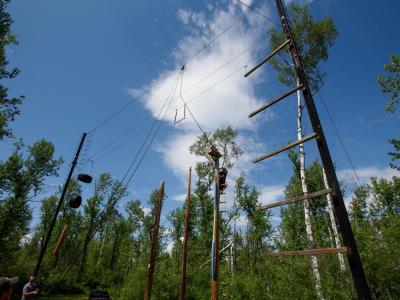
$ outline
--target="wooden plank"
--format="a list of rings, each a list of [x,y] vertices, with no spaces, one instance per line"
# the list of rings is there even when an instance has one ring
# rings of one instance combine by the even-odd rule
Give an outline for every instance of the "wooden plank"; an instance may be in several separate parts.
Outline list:
[[[342,247],[338,248],[324,248],[310,249],[293,251],[275,252],[263,253],[262,256],[269,257],[281,257],[296,256],[300,256],[321,255],[329,254],[346,253],[346,254],[350,253],[350,251],[348,247]]]
[[[288,91],[284,94],[272,100],[266,104],[262,106],[256,110],[249,114],[249,118],[250,118],[264,110],[271,106],[287,97],[292,94],[298,90],[303,88],[304,86],[302,85],[300,85]]]
[[[291,204],[300,201],[302,201],[319,197],[323,195],[329,194],[333,191],[330,189],[327,189],[316,192],[302,195],[292,198],[282,201],[265,205],[260,206],[256,209],[259,210],[270,209],[270,208]]]
[[[258,64],[252,69],[245,74],[244,77],[246,77],[248,76],[260,67],[270,59],[278,52],[288,45],[290,42],[290,40],[286,40],[283,44],[274,50],[262,61]]]
[[[284,151],[294,147],[300,144],[308,141],[319,136],[315,133],[312,133],[304,138],[288,144],[278,149],[265,154],[253,160],[253,163],[256,163],[260,161],[275,155],[280,153]]]
[[[63,229],[61,234],[56,244],[55,250],[54,250],[52,254],[53,256],[57,256],[59,252],[63,242],[68,234],[69,228],[70,227],[66,224]]]

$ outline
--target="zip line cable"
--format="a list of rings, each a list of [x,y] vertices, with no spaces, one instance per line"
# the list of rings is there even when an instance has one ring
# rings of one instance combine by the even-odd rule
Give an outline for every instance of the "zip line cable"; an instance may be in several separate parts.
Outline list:
[[[250,10],[254,12],[265,19],[266,20],[274,24],[275,25],[279,26],[278,24],[268,17],[263,14],[263,13],[248,5],[240,0],[235,0],[246,7]]]
[[[96,160],[98,159],[95,157],[102,156],[102,154],[101,153],[108,149],[110,147],[118,141],[136,129],[141,125],[145,123],[150,120],[151,120],[152,117],[150,116],[143,119],[129,128],[129,129],[125,131],[120,135],[111,141],[102,146],[102,148],[93,154],[94,160]],[[128,141],[133,137],[134,137],[143,132],[141,131],[142,132],[137,132],[132,136],[128,139]],[[145,129],[146,129],[150,126],[149,125],[144,128]]]
[[[202,52],[206,49],[210,47],[214,42],[220,38],[225,34],[237,24],[237,22],[234,22],[228,26],[213,38],[204,46],[193,54],[185,57],[182,64],[180,65],[187,65],[189,62],[191,60]],[[91,130],[88,132],[94,132],[98,130],[98,129],[102,127],[130,106],[136,101],[133,100],[141,98],[146,92],[147,91],[143,91],[140,95],[138,95],[131,101],[120,108],[102,121],[98,124]],[[245,5],[250,9],[254,10],[255,11],[262,16],[267,20],[272,23],[276,25],[277,24],[270,19],[259,12],[248,6],[239,0],[236,1],[238,1]]]
[[[190,90],[191,90],[197,86],[203,81],[207,79],[216,73],[224,67],[230,64],[237,59],[242,55],[257,46],[256,42],[255,44],[251,46],[239,53],[231,59],[226,62],[204,77],[194,84],[189,88],[183,91],[182,94],[183,95]],[[186,100],[186,104],[192,102],[196,100],[201,96],[208,92],[239,72],[241,70],[247,66],[242,66],[229,74],[211,86],[202,91],[198,94],[187,101]],[[116,150],[121,146],[127,143],[133,137],[139,135],[144,132],[136,132],[138,133],[118,145],[111,150],[106,153],[108,154]],[[151,115],[139,122],[131,128],[135,128],[135,126],[151,119]],[[107,154],[102,154],[94,160],[98,161],[98,160],[103,157]],[[266,49],[270,47],[264,47],[258,54],[258,56]],[[177,107],[178,110],[184,107],[184,105]],[[107,148],[108,146],[107,144],[102,148]],[[173,113],[172,111],[168,116],[172,115]],[[100,151],[96,152],[100,154]],[[120,138],[114,139],[116,140]]]
[[[333,119],[325,102],[322,96],[320,91],[318,94],[318,95],[328,116],[328,118],[335,132],[342,147],[344,151],[348,161],[352,169],[355,176],[357,182],[360,187],[361,185],[361,184],[360,180],[353,163],[351,158],[344,143],[338,130],[333,121]]]
[[[124,180],[125,180],[133,166],[139,154],[146,143],[147,139],[150,135],[153,127],[149,130],[149,132],[144,141],[140,149],[128,169],[125,173],[122,179],[111,192],[109,199],[111,199],[117,195],[117,198],[122,196],[131,180],[136,172],[148,151],[158,132],[160,128],[162,123],[160,121],[164,120],[171,104],[174,95],[181,75],[179,72],[178,75],[170,92],[164,104],[168,102],[170,98],[169,103],[162,119],[159,119],[164,109],[165,105],[161,109],[154,123],[152,124],[160,123],[149,143],[139,162],[134,170],[125,184],[123,189],[121,189]],[[76,262],[83,254],[84,250],[82,249],[78,254],[74,256],[74,260],[69,262],[69,266],[64,273],[61,280],[63,280],[71,270]],[[101,218],[103,217],[105,212],[109,209],[109,205],[106,205],[100,213]],[[97,222],[94,227],[95,229],[101,222]],[[92,238],[96,232],[91,233]],[[102,222],[102,219],[98,220]]]
[[[101,153],[93,158],[93,161],[97,161],[96,162],[102,159],[102,158],[115,151],[122,147],[122,146],[126,144],[134,138],[141,135],[142,134],[153,125],[151,124],[150,124],[143,129],[143,130],[135,132],[135,133],[128,138],[123,141],[110,149],[108,151]]]
[[[208,48],[217,40],[223,35],[236,25],[236,23],[233,23],[231,24],[221,32],[213,38],[204,46],[193,54],[183,59],[183,65],[187,64],[186,61],[189,60],[190,60],[198,55],[206,49]]]
[[[239,72],[239,71],[243,69],[245,67],[240,67],[213,85],[202,91],[198,94],[186,102],[187,103],[193,102],[194,101],[198,99],[199,97],[208,92]],[[98,161],[102,158],[118,149],[122,146],[127,143],[134,137],[138,136],[144,132],[145,131],[139,131],[134,134],[134,135],[130,137],[126,140],[117,145],[105,153],[101,154],[98,152],[100,154],[99,156],[94,158],[93,161]],[[174,112],[170,112],[167,116],[172,116]],[[180,109],[183,108],[183,105],[179,107],[176,109]],[[151,120],[151,117],[148,117],[147,120]],[[150,124],[149,126],[145,127],[145,129],[151,126]]]
[[[126,189],[133,177],[136,173],[145,157],[154,141],[166,117],[170,107],[173,100],[173,95],[172,96],[166,109],[163,117],[158,124],[158,126],[153,136],[147,146],[147,147],[142,155],[142,156],[136,166],[128,180],[125,185],[124,189]],[[180,77],[182,81],[183,72],[182,72]],[[178,86],[175,86],[174,92],[173,94],[176,92],[176,87]]]
[[[209,47],[210,47],[212,43],[213,43],[227,32],[237,24],[233,23],[212,39],[203,47],[192,55],[185,57],[183,61],[185,62],[182,65],[189,63],[187,62],[192,59],[198,55],[203,51]],[[97,125],[96,125],[94,129],[90,130],[94,132],[106,124],[123,111],[135,102],[133,100],[122,107],[112,114]],[[137,99],[142,97],[146,92],[147,91],[143,91],[141,94],[135,97]]]
[[[197,86],[203,81],[207,79],[216,73],[224,67],[228,65],[245,53],[256,46],[255,44],[241,52],[233,58],[228,61],[216,69],[187,89],[182,92],[182,95],[191,90]],[[231,77],[240,71],[244,66],[237,69],[211,86],[202,91],[198,94],[186,102],[187,103],[193,102],[195,100],[199,97],[206,93]],[[106,153],[108,154],[116,150],[121,146],[127,143],[132,138],[141,134],[143,132],[136,132],[138,133],[123,142],[119,144],[111,150]],[[142,123],[152,119],[151,115],[131,127],[133,129]],[[127,134],[123,134],[111,142],[102,147],[103,150],[109,147],[109,144],[113,143],[121,138]],[[102,157],[106,156],[106,154],[103,154],[98,157],[92,160],[98,161]],[[177,108],[178,109],[183,108],[183,105]],[[100,154],[101,151],[99,151],[95,154]],[[172,111],[168,116],[173,114]],[[264,50],[269,47],[267,47],[262,50]]]

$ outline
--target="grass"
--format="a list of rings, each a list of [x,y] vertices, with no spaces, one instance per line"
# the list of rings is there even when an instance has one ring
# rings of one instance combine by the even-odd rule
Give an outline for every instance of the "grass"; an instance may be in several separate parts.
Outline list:
[[[49,299],[60,300],[87,300],[88,298],[88,296],[82,295],[51,295]],[[45,297],[42,299],[46,299]]]

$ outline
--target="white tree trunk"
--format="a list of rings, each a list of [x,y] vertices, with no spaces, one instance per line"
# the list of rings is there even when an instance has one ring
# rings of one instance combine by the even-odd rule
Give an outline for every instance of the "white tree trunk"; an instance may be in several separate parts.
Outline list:
[[[333,210],[333,205],[332,198],[331,194],[327,194],[328,207],[328,211],[329,215],[334,238],[335,242],[337,248],[341,247],[341,243],[340,241],[337,227]],[[338,257],[341,270],[343,271],[345,270],[345,266],[343,253],[338,253]],[[323,169],[323,176],[324,184],[326,189],[329,189],[329,187],[324,167]]]
[[[313,236],[312,228],[311,223],[311,214],[308,200],[304,200],[304,210],[306,230],[307,237],[308,243],[309,248],[315,248],[315,244]],[[325,299],[322,292],[320,274],[317,256],[313,255],[311,257],[311,264],[315,282],[315,288],[319,299]],[[305,155],[304,146],[302,142],[299,146],[300,150],[300,173],[302,189],[304,194],[308,194],[308,189],[306,184],[305,161]],[[298,127],[297,130],[297,134],[298,140],[303,139],[302,120],[302,104],[300,90],[298,90],[297,93],[298,106],[297,115],[297,123]],[[296,83],[299,85],[299,82]]]

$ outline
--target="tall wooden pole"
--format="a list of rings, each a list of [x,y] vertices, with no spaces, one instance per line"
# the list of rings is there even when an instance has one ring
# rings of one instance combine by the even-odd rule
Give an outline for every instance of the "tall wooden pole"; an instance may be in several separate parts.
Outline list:
[[[70,181],[72,176],[80,154],[83,145],[86,137],[88,133],[83,133],[77,150],[75,154],[75,156],[72,162],[66,181],[64,185],[63,190],[58,203],[48,232],[44,243],[40,251],[40,252],[36,266],[33,273],[35,277],[36,277],[39,271],[40,267],[48,246],[51,236],[53,230],[60,210],[64,200],[68,187]]]
[[[212,147],[209,154],[213,159],[215,163],[214,170],[215,187],[214,192],[215,190],[214,199],[214,208],[213,231],[212,250],[211,271],[212,275],[211,288],[211,300],[218,300],[218,273],[219,253],[218,249],[219,239],[219,200],[220,196],[219,185],[219,159],[221,155],[215,147]]]
[[[182,267],[180,285],[179,296],[179,300],[183,300],[185,299],[186,287],[186,271],[188,252],[188,230],[189,226],[190,210],[190,205],[191,183],[191,167],[189,168],[188,183],[187,190],[186,205],[185,222],[184,235],[183,246]]]
[[[162,200],[164,195],[164,183],[165,182],[161,181],[158,193],[156,210],[155,213],[155,218],[152,230],[152,235],[151,248],[149,256],[146,285],[145,287],[144,298],[146,300],[150,300],[151,298],[152,287],[154,270],[155,270],[155,262],[156,252],[158,245],[158,238],[160,218],[162,204]]]
[[[343,239],[344,246],[348,247],[350,251],[347,256],[356,291],[359,299],[372,299],[359,254],[354,236],[344,202],[343,197],[330,153],[315,105],[303,64],[301,54],[297,46],[282,0],[275,0],[283,30],[289,43],[289,53],[291,54],[297,77],[303,86],[303,95],[314,133],[317,134],[317,144],[323,166],[325,170],[327,179],[329,186],[332,190],[332,199],[337,220]]]

